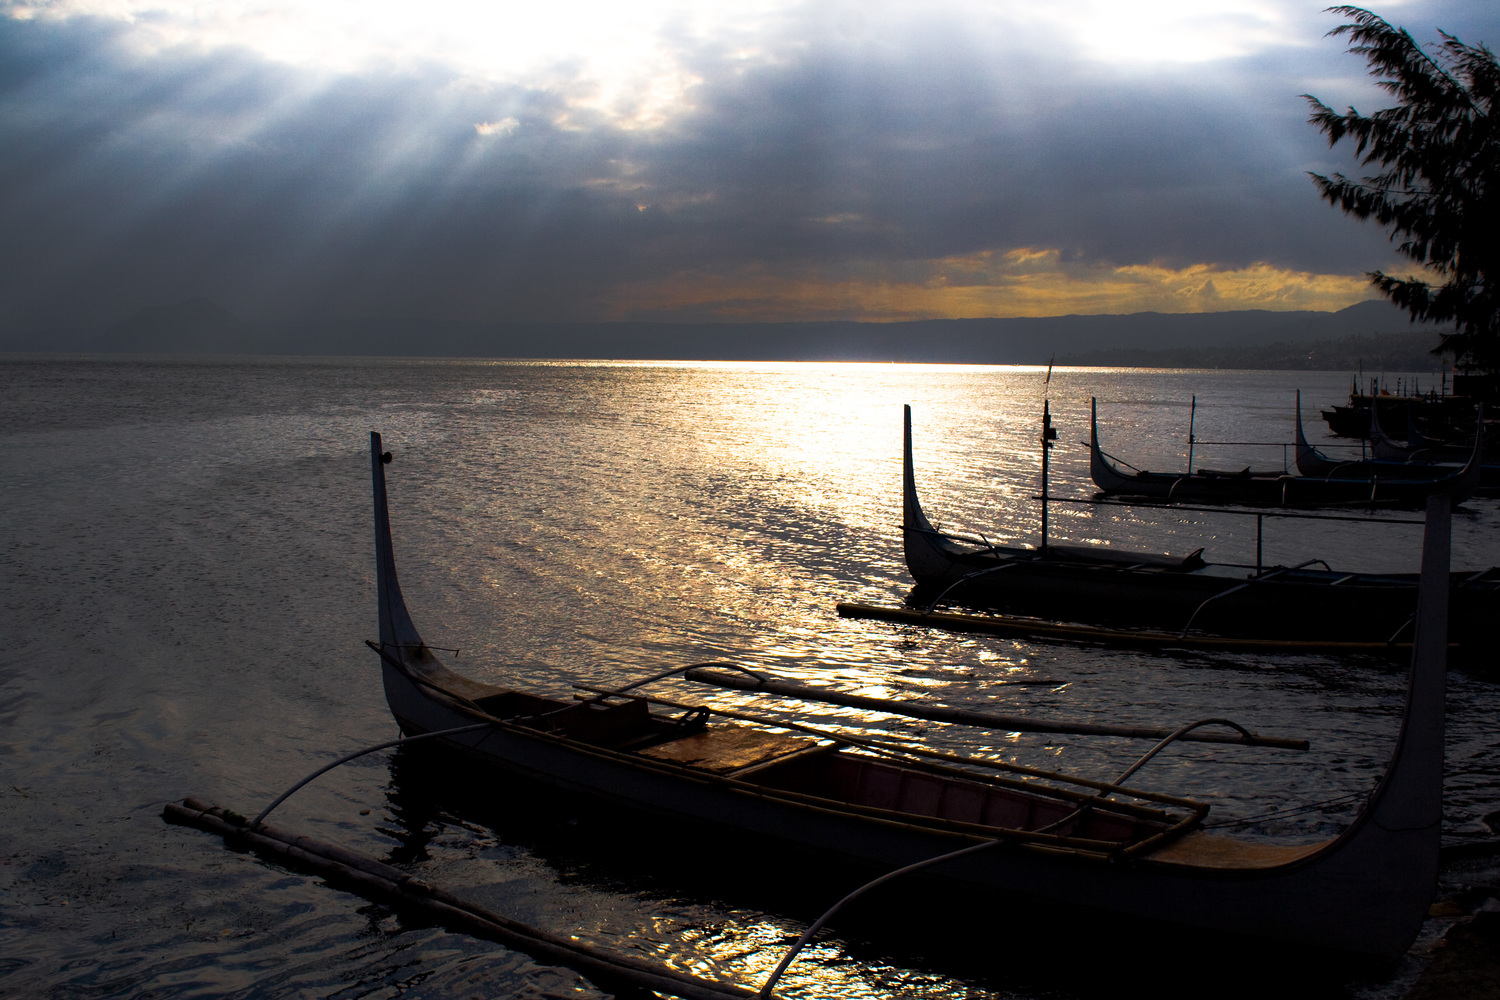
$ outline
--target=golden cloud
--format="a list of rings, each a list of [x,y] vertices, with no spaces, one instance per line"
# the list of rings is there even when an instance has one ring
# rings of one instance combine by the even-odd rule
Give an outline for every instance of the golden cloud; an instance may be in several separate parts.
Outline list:
[[[1134,313],[1139,312],[1187,313],[1246,309],[1335,311],[1374,296],[1364,274],[1322,274],[1257,263],[1235,269],[1206,263],[1175,268],[1160,264],[1115,266],[1064,261],[1058,249],[1019,248],[875,267],[845,266],[840,273],[782,274],[757,265],[729,273],[696,272],[621,287],[611,298],[611,318],[784,321],[833,319],[875,321]]]

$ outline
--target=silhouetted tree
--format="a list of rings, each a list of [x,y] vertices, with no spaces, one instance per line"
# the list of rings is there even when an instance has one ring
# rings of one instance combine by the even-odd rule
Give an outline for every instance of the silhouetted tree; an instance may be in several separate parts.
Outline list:
[[[1496,259],[1500,252],[1500,141],[1493,112],[1500,85],[1500,63],[1485,45],[1471,46],[1440,30],[1442,41],[1430,55],[1407,33],[1360,7],[1340,6],[1328,9],[1350,20],[1329,33],[1350,39],[1349,52],[1365,57],[1380,87],[1397,98],[1399,105],[1364,116],[1351,107],[1341,115],[1310,95],[1303,95],[1314,109],[1309,121],[1327,134],[1331,148],[1346,137],[1353,140],[1362,166],[1378,165],[1384,171],[1354,182],[1341,174],[1311,176],[1324,198],[1359,219],[1373,218],[1389,228],[1392,241],[1400,239],[1399,251],[1443,279],[1442,284],[1369,272],[1373,285],[1416,320],[1454,323],[1454,332],[1443,337],[1439,352],[1452,352],[1461,367],[1500,372],[1500,297],[1494,284]]]

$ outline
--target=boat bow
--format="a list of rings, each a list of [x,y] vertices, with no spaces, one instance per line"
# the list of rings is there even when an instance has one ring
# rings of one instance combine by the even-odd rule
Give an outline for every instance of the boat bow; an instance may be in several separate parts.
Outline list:
[[[384,465],[391,461],[391,453],[383,452],[381,434],[372,431],[370,437],[374,514],[378,604],[379,612],[379,640],[382,647],[388,649],[421,649],[423,642],[411,619],[398,582],[390,526]]]

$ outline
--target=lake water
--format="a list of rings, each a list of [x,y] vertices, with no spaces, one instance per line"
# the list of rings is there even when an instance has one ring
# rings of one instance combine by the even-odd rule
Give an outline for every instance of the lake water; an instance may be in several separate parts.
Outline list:
[[[1308,840],[1338,831],[1391,752],[1404,690],[1404,667],[1386,660],[1131,652],[931,632],[836,617],[837,601],[899,604],[911,587],[899,552],[901,404],[913,404],[917,477],[928,512],[945,526],[1015,543],[1037,538],[1037,423],[1045,394],[1060,430],[1052,492],[1087,499],[1088,399],[1098,396],[1105,449],[1143,469],[1183,468],[1193,394],[1196,466],[1281,466],[1298,387],[1314,439],[1324,432],[1315,410],[1347,397],[1349,374],[1058,369],[959,366],[9,358],[0,362],[0,607],[0,995],[75,997],[599,997],[586,979],[503,948],[419,924],[160,820],[162,803],[192,795],[249,813],[332,757],[396,736],[378,681],[371,544],[368,431],[385,435],[397,557],[408,602],[428,642],[459,649],[458,669],[567,698],[574,683],[617,685],[673,665],[715,658],[876,696],[1097,722],[1167,726],[1224,715],[1262,732],[1311,738],[1310,753],[1182,746],[1151,762],[1132,783],[1213,803],[1210,823],[1241,824],[1251,835]],[[661,866],[593,850],[568,813],[507,815],[505,794],[442,797],[410,753],[372,755],[321,779],[279,809],[275,823],[387,859],[524,921],[756,986],[810,917],[803,905],[725,895]],[[1018,955],[967,964],[915,956],[885,941],[832,934],[803,956],[784,982],[786,996],[1034,997],[1079,995]],[[665,682],[658,693],[907,738],[1106,780],[1146,749],[1139,742],[969,731]],[[1446,844],[1491,840],[1484,816],[1497,811],[1497,671],[1468,667],[1450,673]],[[1057,504],[1052,538],[1255,562],[1255,518]],[[1266,521],[1265,561],[1288,564],[1316,557],[1347,570],[1415,570],[1421,529],[1405,525]],[[1455,519],[1455,568],[1500,564],[1500,515],[1493,501],[1471,501]],[[1492,860],[1446,866],[1443,891],[1496,882]],[[1350,995],[1397,997],[1419,964],[1409,960],[1388,979],[1348,983]],[[1053,686],[1000,686],[1014,678],[1052,678]]]

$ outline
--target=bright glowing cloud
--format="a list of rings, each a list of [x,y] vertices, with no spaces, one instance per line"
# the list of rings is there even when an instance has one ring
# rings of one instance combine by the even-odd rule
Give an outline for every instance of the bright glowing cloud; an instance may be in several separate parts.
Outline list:
[[[332,72],[362,72],[436,65],[467,78],[553,90],[565,96],[571,108],[599,112],[619,125],[658,125],[684,98],[697,79],[682,59],[683,48],[707,40],[736,47],[743,58],[754,54],[759,23],[789,5],[788,0],[740,0],[732,5],[691,4],[677,0],[635,0],[628,4],[599,0],[554,0],[541,4],[503,4],[458,0],[430,0],[419,7],[397,0],[142,0],[8,0],[0,9],[13,18],[60,20],[88,16],[127,22],[137,50],[149,54],[181,47],[246,49],[274,61]]]
[[[1067,4],[1038,4],[1030,13],[1063,38],[1069,38],[1089,56],[1105,62],[1140,65],[1154,63],[1197,63],[1245,56],[1272,46],[1312,41],[1294,31],[1283,5],[1267,0],[1217,0],[1209,5],[1197,0],[1140,0],[1126,4],[1113,0],[1081,0]]]
[[[1363,272],[1388,264],[1393,251],[1380,228],[1348,219],[1320,202],[1305,172],[1351,169],[1308,125],[1300,93],[1369,103],[1363,64],[1324,34],[1341,19],[1298,1],[1079,0],[1064,6],[1019,0],[734,0],[717,6],[680,0],[563,0],[534,6],[435,0],[421,6],[374,0],[0,0],[0,142],[6,174],[0,209],[0,327],[108,324],[144,305],[206,296],[244,317],[407,315],[466,320],[907,319],[1242,309],[1338,309],[1371,296]],[[1417,33],[1454,28],[1469,41],[1486,41],[1459,0],[1424,0]]]
[[[510,134],[519,128],[520,122],[514,117],[507,117],[497,121],[478,123],[474,125],[477,134],[484,136],[502,136]]]
[[[892,0],[845,4],[816,0],[740,0],[719,5],[683,0],[555,0],[542,4],[502,4],[465,0],[430,0],[419,7],[393,0],[0,0],[0,12],[24,20],[94,17],[127,23],[136,50],[148,54],[183,48],[240,48],[275,61],[331,73],[437,66],[464,77],[547,90],[563,96],[567,108],[554,123],[565,128],[581,128],[591,114],[632,129],[659,125],[692,106],[691,91],[701,81],[692,62],[704,53],[748,65],[773,61],[833,28],[848,43],[882,46],[917,29],[941,25],[959,26],[970,45],[1001,48],[1044,46],[1110,63],[1133,65],[1205,61],[1243,55],[1298,38],[1286,15],[1287,0],[1227,0],[1207,6],[1188,0],[1151,0],[1123,5],[1116,0],[1083,0],[1067,5],[941,0],[918,11]]]

